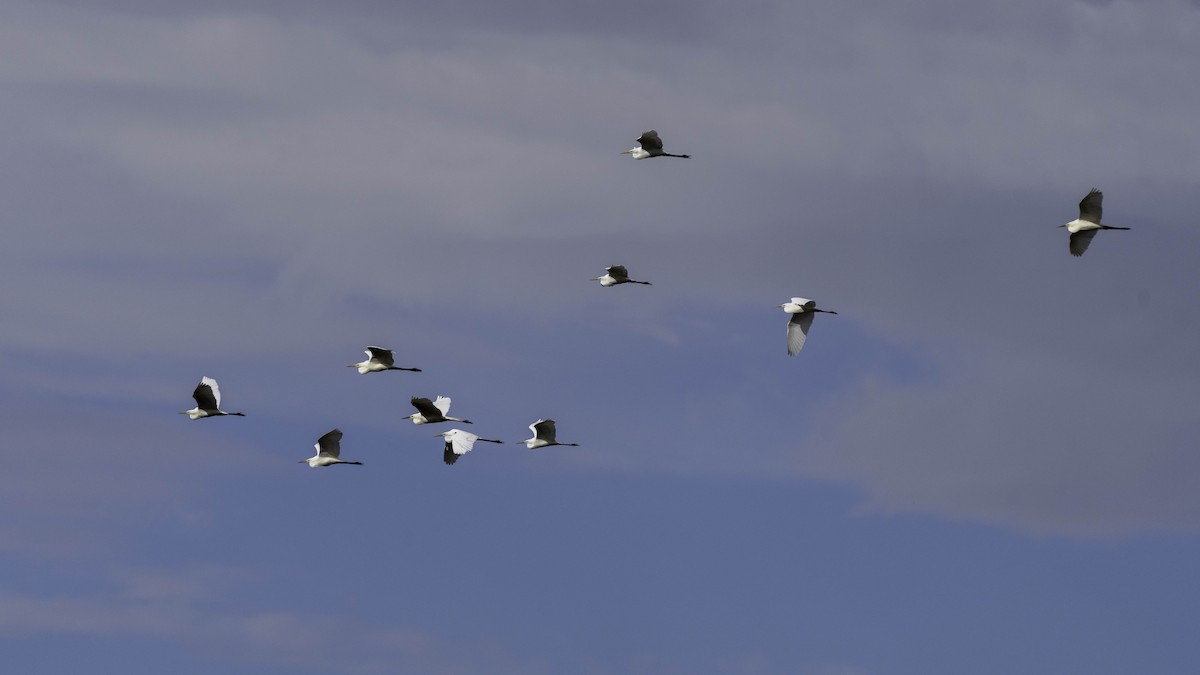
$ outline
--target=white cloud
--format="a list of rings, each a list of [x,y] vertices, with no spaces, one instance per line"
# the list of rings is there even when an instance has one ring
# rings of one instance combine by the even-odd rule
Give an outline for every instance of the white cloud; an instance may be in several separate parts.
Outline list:
[[[1055,367],[1028,373],[1039,389],[1065,398],[1086,391],[1045,374],[1091,383],[1098,363],[1136,381],[1149,406],[1133,427],[1188,430],[1154,411],[1172,409],[1173,372],[1194,376],[1187,339],[1195,327],[1190,194],[1194,191],[1197,93],[1181,85],[1197,55],[1195,9],[1172,3],[996,3],[965,16],[937,2],[880,6],[878,13],[791,7],[727,17],[700,40],[659,42],[598,31],[506,30],[442,25],[437,13],[399,24],[389,39],[307,13],[284,20],[268,10],[137,14],[13,3],[0,12],[0,85],[20,93],[0,121],[21,134],[0,141],[21,167],[0,189],[9,211],[0,250],[6,349],[9,375],[44,393],[112,389],[128,400],[165,399],[174,374],[114,386],[115,375],[68,374],[41,379],[27,360],[61,354],[110,366],[184,354],[191,363],[234,363],[293,369],[307,358],[349,363],[366,339],[476,364],[538,365],[545,333],[565,340],[605,321],[678,348],[703,344],[733,360],[755,351],[760,333],[740,312],[804,293],[831,305],[875,347],[899,345],[919,358],[951,350],[941,383],[875,385],[848,404],[838,391],[823,394],[846,428],[829,432],[839,445],[875,447],[878,439],[854,424],[856,406],[889,420],[888,409],[916,397],[914,436],[924,436],[932,410],[948,406],[969,421],[925,441],[939,449],[968,442],[996,424],[991,410],[974,411],[949,393],[1007,373],[1011,358]],[[703,443],[680,442],[653,454],[613,436],[610,455],[579,453],[594,465],[774,472],[777,459],[731,462]],[[1068,219],[1081,192],[1094,183],[1109,191],[1107,210],[1136,230],[1097,244],[1084,260],[1069,260],[1053,226]],[[769,377],[747,366],[725,392],[704,391],[671,404],[688,424],[746,405]],[[876,476],[870,456],[862,474],[832,458],[810,459],[804,471],[864,485],[887,506],[925,488],[915,479],[894,487]],[[651,293],[612,304],[585,280],[617,261],[656,281]],[[695,159],[687,163],[633,162],[616,154],[649,125]],[[1002,377],[997,406],[1017,428],[1050,425],[1043,406],[1028,405],[1020,381]],[[1008,523],[1000,507],[965,502],[957,513],[946,495],[919,508]],[[1184,506],[1140,509],[1130,523],[1178,525],[1191,512]],[[1004,490],[1020,488],[1027,457],[1009,457]],[[274,413],[306,402],[298,385],[271,401]],[[1047,502],[1047,522],[1097,524]],[[271,384],[303,381],[293,373],[250,385],[266,400]],[[1141,469],[1154,474],[1172,462],[1154,454]],[[978,478],[962,468],[942,487]],[[315,375],[309,386],[332,390],[331,380]],[[675,437],[658,430],[649,437],[664,445]],[[1169,453],[1170,433],[1154,445]]]

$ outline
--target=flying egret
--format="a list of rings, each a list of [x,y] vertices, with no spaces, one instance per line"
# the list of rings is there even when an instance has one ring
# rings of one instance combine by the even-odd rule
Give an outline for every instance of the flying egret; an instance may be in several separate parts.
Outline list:
[[[1092,239],[1099,230],[1128,230],[1132,228],[1105,225],[1101,223],[1103,192],[1093,187],[1079,204],[1079,218],[1058,227],[1066,227],[1070,233],[1069,242],[1069,249],[1072,255],[1077,257],[1082,256],[1087,249]]]
[[[192,394],[197,406],[192,409],[180,412],[179,414],[187,414],[191,420],[208,417],[229,415],[236,416],[244,416],[243,412],[235,412],[231,413],[220,410],[221,395],[218,383],[213,379],[204,375]]]
[[[795,297],[790,300],[792,301],[776,306],[781,308],[786,312],[792,314],[787,327],[788,345],[788,355],[793,356],[800,351],[804,344],[815,313],[824,313],[837,314],[837,311],[817,309],[815,301],[803,298]]]
[[[470,420],[447,416],[451,403],[451,398],[442,396],[438,396],[434,401],[421,397],[412,397],[410,403],[419,411],[407,416],[415,424],[429,424],[450,421],[456,421],[464,423],[472,423]]]
[[[317,442],[314,447],[317,451],[316,455],[308,459],[300,460],[300,463],[308,463],[311,468],[340,464],[362,465],[362,462],[340,460],[340,441],[344,432],[336,428],[318,438]]]
[[[633,280],[629,278],[626,267],[622,265],[613,265],[606,268],[606,274],[592,279],[600,282],[601,286],[606,287],[626,283],[634,283],[638,284],[651,285],[650,282]]]
[[[532,438],[518,442],[523,443],[530,449],[540,448],[550,446],[578,446],[578,443],[561,443],[556,441],[556,430],[555,421],[551,419],[540,419],[529,426],[534,435]]]
[[[637,140],[639,146],[622,152],[621,154],[631,154],[634,159],[642,159],[661,156],[666,157],[690,158],[690,155],[677,155],[664,152],[661,140],[655,130],[650,130],[643,133]]]
[[[401,370],[417,372],[421,372],[421,368],[412,368],[398,367],[394,366],[394,356],[392,350],[376,346],[367,346],[365,352],[369,358],[361,362],[346,366],[357,368],[360,374],[365,374],[369,372],[374,372],[390,370]]]
[[[504,441],[482,438],[468,431],[455,428],[435,435],[445,439],[443,459],[445,464],[452,465],[457,461],[459,457],[471,451],[476,441],[483,441],[500,444]]]

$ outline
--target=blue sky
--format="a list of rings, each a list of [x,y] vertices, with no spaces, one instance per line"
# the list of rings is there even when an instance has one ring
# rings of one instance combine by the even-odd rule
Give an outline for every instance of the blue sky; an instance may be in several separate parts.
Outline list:
[[[1198,230],[1193,205],[1200,168],[1194,65],[1200,60],[1200,8],[1189,2],[1105,2],[603,3],[181,2],[14,2],[0,6],[0,424],[10,452],[0,482],[0,644],[10,669],[24,673],[669,673],[842,675],[996,673],[1193,673],[1200,669],[1199,492]],[[407,423],[408,397],[442,395],[485,437],[519,441],[537,417],[556,418],[565,449],[482,445],[452,468],[442,464],[439,430]],[[1071,258],[1063,229],[1090,187],[1105,190],[1105,221],[1134,229],[1100,234],[1082,259]],[[781,303],[799,294],[840,313],[818,317],[803,352],[788,359]],[[227,408],[248,416],[192,422],[179,415],[204,374],[220,380]],[[300,466],[320,434],[341,427],[344,454],[364,467]],[[371,343],[424,372],[359,375],[347,368]],[[620,156],[648,128],[689,161]],[[616,262],[653,286],[601,288],[589,280]]]

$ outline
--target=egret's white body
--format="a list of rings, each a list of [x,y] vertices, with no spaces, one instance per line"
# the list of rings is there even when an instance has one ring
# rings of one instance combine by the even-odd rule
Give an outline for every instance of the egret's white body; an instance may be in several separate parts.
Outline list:
[[[837,314],[836,311],[820,309],[816,307],[815,301],[804,298],[794,297],[791,301],[777,306],[792,315],[789,321],[787,329],[788,345],[788,355],[792,356],[799,352],[805,343],[808,331],[811,326],[815,313],[822,313]]]
[[[459,457],[471,451],[476,441],[482,441],[500,444],[503,441],[482,438],[470,432],[456,428],[436,435],[445,438],[443,459],[445,464],[452,465],[457,461]]]
[[[1077,257],[1082,256],[1087,249],[1092,239],[1099,230],[1128,230],[1132,228],[1105,225],[1101,223],[1103,193],[1096,188],[1092,188],[1079,204],[1079,218],[1060,226],[1066,228],[1070,234],[1069,241],[1069,249],[1072,255]]]
[[[394,362],[394,355],[392,350],[376,346],[368,346],[365,352],[369,358],[361,362],[346,366],[357,368],[360,374],[390,370],[401,370],[417,372],[421,372],[421,368],[395,367]]]
[[[220,410],[221,393],[217,381],[205,375],[192,393],[197,405],[193,408],[179,413],[188,415],[191,420],[217,416],[244,416],[243,412],[227,412]]]
[[[407,417],[416,425],[455,421],[466,423],[473,423],[469,420],[447,416],[452,401],[449,397],[439,396],[431,402],[429,398],[417,397],[412,397],[410,402],[418,411]]]
[[[561,443],[556,441],[556,424],[554,420],[550,419],[539,419],[528,427],[535,434],[532,438],[522,441],[517,441],[525,444],[527,448],[532,449],[540,448],[550,446],[577,446],[580,444],[574,443]]]
[[[606,287],[626,283],[631,283],[647,285],[651,285],[651,282],[633,280],[629,278],[626,267],[622,265],[613,265],[606,268],[606,274],[602,276],[591,279],[600,282],[601,286]]]
[[[338,464],[362,465],[362,462],[340,460],[340,441],[343,435],[341,430],[336,428],[319,437],[314,447],[318,453],[310,458],[300,461],[300,463],[307,463],[312,468],[328,466]]]
[[[638,139],[639,146],[622,152],[621,154],[630,154],[633,158],[638,160],[647,158],[664,156],[667,157],[690,158],[690,155],[678,155],[666,153],[663,150],[662,142],[655,130],[650,130],[643,133]]]

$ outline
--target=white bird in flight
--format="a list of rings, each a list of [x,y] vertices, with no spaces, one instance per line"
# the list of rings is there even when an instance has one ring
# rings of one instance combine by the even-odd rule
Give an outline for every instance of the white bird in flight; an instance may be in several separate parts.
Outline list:
[[[655,130],[650,130],[643,133],[637,140],[639,146],[622,152],[621,154],[631,154],[634,159],[642,159],[661,156],[666,157],[690,158],[690,155],[677,155],[663,152],[662,142]]]
[[[340,441],[344,432],[336,428],[319,437],[314,447],[317,451],[316,455],[308,459],[300,460],[300,463],[308,463],[310,468],[314,468],[338,464],[362,465],[362,462],[340,460]]]
[[[592,279],[600,282],[601,286],[606,287],[626,283],[633,283],[647,285],[651,285],[650,282],[633,280],[629,278],[626,267],[622,265],[613,265],[606,268],[606,274]]]
[[[447,416],[452,401],[449,397],[439,396],[431,402],[429,398],[419,397],[412,397],[410,402],[418,411],[406,417],[416,425],[455,421],[465,423],[472,423],[470,420]]]
[[[532,438],[522,441],[517,442],[525,444],[527,448],[532,449],[540,448],[550,446],[578,446],[578,443],[561,443],[556,441],[556,430],[555,421],[551,419],[540,419],[529,426],[534,435]]]
[[[209,417],[230,415],[235,416],[244,416],[243,412],[227,412],[220,410],[221,393],[217,382],[212,378],[204,376],[193,392],[193,397],[197,403],[196,407],[179,413],[188,415],[191,420]]]
[[[365,374],[369,372],[374,372],[390,370],[400,370],[417,372],[421,372],[421,368],[396,367],[394,364],[394,356],[392,350],[376,346],[367,346],[365,352],[369,358],[361,362],[346,366],[357,368],[360,374]]]
[[[792,315],[789,321],[787,329],[788,343],[788,355],[793,356],[800,351],[804,344],[815,313],[824,313],[837,314],[837,311],[817,309],[815,301],[804,298],[794,297],[791,301],[777,306]]]
[[[471,451],[476,441],[483,441],[500,444],[504,441],[482,438],[468,431],[455,428],[436,435],[445,438],[443,459],[445,464],[452,465],[457,461],[459,457]]]
[[[1087,249],[1092,239],[1099,230],[1128,230],[1132,228],[1105,225],[1101,224],[1103,192],[1093,187],[1078,205],[1080,213],[1078,218],[1058,227],[1065,227],[1070,232],[1069,249],[1072,255],[1077,257],[1082,256]]]

